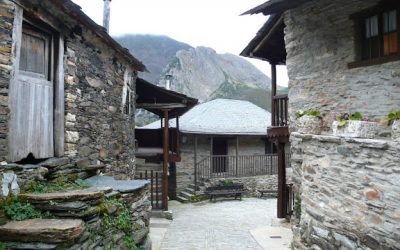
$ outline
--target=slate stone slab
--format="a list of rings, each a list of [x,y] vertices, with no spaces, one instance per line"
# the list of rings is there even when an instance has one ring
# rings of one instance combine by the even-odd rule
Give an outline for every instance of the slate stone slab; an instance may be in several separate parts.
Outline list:
[[[45,161],[40,163],[39,165],[50,168],[55,167],[57,167],[65,165],[69,163],[71,161],[67,158],[65,157],[63,158],[50,158],[46,160]]]
[[[74,201],[81,200],[79,201],[96,200],[100,199],[104,196],[104,192],[100,190],[88,190],[84,189],[86,190],[71,191],[67,192],[46,193],[40,194],[23,194],[24,198],[25,198],[30,202],[34,203],[38,202],[57,201]]]
[[[85,209],[89,206],[87,204],[81,201],[74,201],[70,202],[54,203],[52,203],[54,202],[42,204],[35,204],[35,208],[43,210],[56,211],[80,211]]]
[[[85,180],[90,186],[95,187],[110,187],[114,189],[112,190],[118,191],[122,193],[128,193],[142,188],[146,185],[150,183],[149,181],[145,180],[115,180],[113,177],[109,176],[94,176]]]
[[[34,242],[49,243],[60,243],[74,240],[80,236],[81,236],[84,230],[84,221],[77,219],[30,219],[32,220],[17,221],[13,221],[6,224],[0,227],[0,241]]]

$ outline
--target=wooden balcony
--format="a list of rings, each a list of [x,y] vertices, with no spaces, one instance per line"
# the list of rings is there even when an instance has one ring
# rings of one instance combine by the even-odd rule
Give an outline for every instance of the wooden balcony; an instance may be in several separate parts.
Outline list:
[[[136,156],[140,158],[153,158],[153,160],[158,159],[160,162],[163,161],[163,129],[140,129],[136,128],[135,131],[135,136],[138,143],[136,152]],[[169,155],[168,162],[178,162],[181,160],[180,153],[180,148],[179,141],[180,135],[179,131],[175,128],[169,128],[169,143],[168,147]]]
[[[272,107],[271,122],[271,126],[267,128],[267,137],[271,139],[277,139],[285,144],[287,142],[289,137],[288,122],[288,95],[276,95],[272,97]]]

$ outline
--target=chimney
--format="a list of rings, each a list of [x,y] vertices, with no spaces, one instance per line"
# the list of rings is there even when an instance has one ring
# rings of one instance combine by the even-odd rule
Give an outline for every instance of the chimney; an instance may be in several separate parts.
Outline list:
[[[172,76],[171,74],[168,74],[165,76],[166,80],[166,84],[165,88],[168,90],[170,90],[170,88]]]
[[[103,18],[103,26],[106,30],[108,34],[109,32],[109,28],[110,12],[110,6],[111,0],[104,0]]]

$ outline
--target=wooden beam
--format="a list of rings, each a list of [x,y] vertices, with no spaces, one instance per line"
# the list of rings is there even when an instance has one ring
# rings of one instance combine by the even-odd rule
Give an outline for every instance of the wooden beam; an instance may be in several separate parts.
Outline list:
[[[137,108],[150,109],[166,109],[179,108],[183,108],[188,106],[186,104],[178,103],[137,103]]]
[[[270,38],[279,26],[283,21],[283,17],[282,13],[279,17],[279,19],[274,23],[272,27],[269,31],[256,47],[254,49],[251,53],[253,54],[260,50],[264,45]]]
[[[276,66],[275,64],[271,64],[271,103],[271,126],[277,126],[276,117],[275,102],[274,98],[276,95],[277,82],[276,75]]]
[[[164,117],[163,138],[163,175],[162,196],[162,201],[164,210],[168,210],[168,174],[169,154],[169,124],[168,111],[164,111]]]
[[[55,60],[56,69],[54,97],[55,102],[54,105],[54,149],[56,157],[60,157],[64,155],[64,123],[65,125],[64,118],[64,66],[63,68],[64,62],[64,40],[62,36],[60,36],[56,48],[58,48],[57,54],[57,58]]]

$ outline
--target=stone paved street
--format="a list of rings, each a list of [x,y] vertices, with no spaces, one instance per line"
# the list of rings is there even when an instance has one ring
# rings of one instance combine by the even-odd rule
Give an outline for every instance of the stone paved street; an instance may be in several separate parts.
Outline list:
[[[207,201],[193,204],[183,204],[173,201],[169,203],[170,208],[173,212],[174,218],[172,222],[166,222],[162,223],[162,219],[151,219],[151,232],[159,232],[164,230],[165,235],[162,237],[152,234],[153,249],[161,249],[165,250],[170,249],[194,250],[215,249],[221,250],[228,249],[262,249],[250,233],[251,230],[272,225],[271,221],[276,215],[276,199],[267,199],[245,198],[241,201],[237,200],[224,200],[211,203]]]

